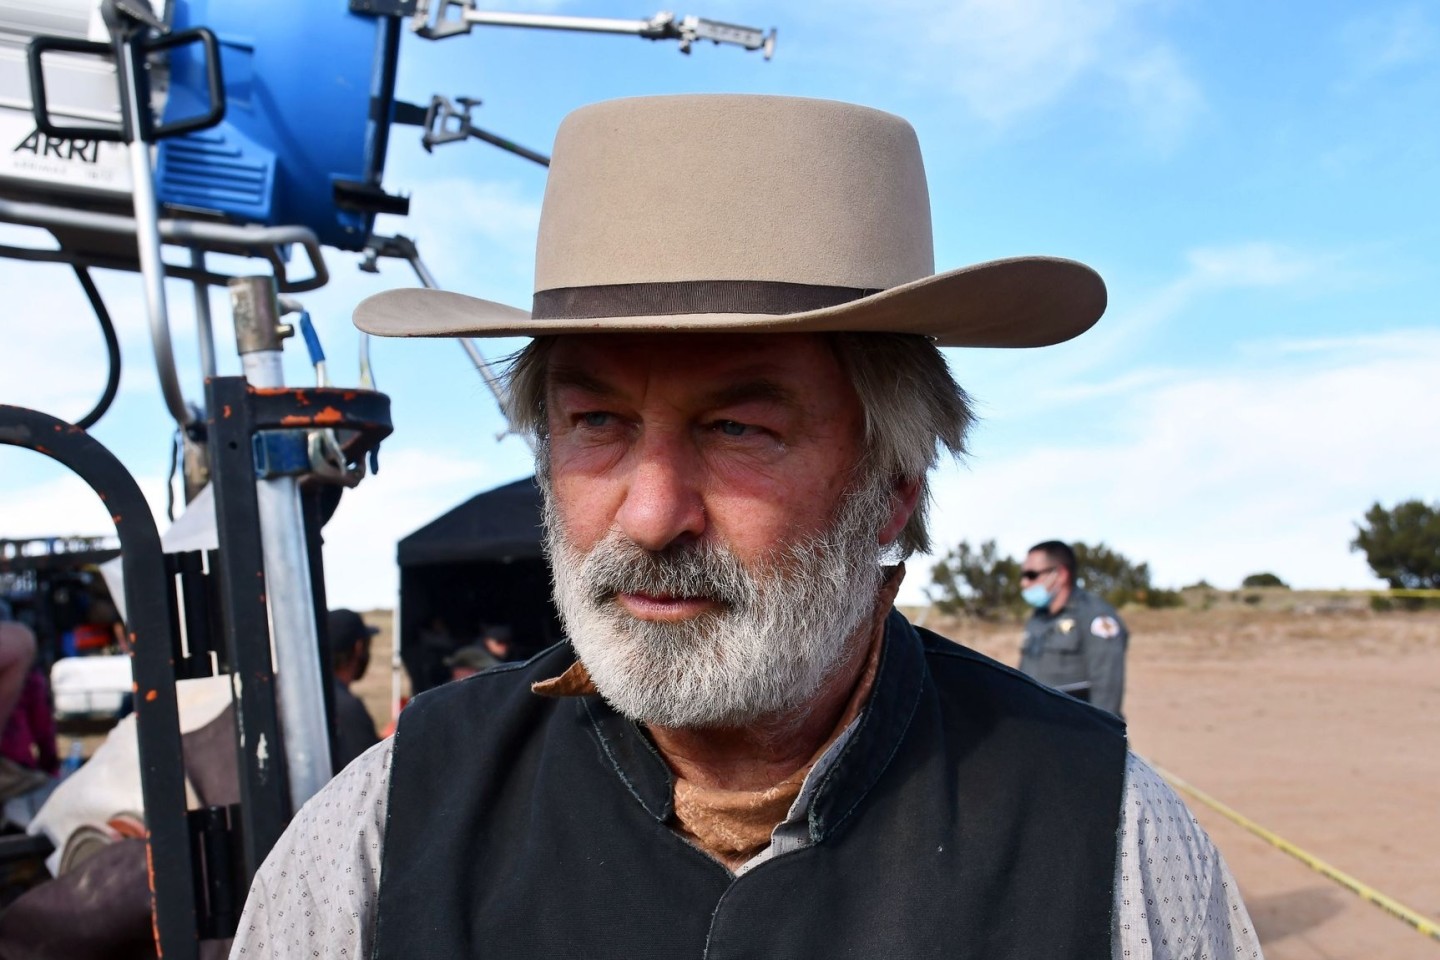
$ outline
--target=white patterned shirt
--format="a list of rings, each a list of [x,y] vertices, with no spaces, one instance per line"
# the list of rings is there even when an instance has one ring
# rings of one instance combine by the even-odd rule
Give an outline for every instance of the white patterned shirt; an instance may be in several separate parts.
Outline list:
[[[257,873],[231,950],[230,960],[368,960],[373,950],[393,740],[388,738],[361,755],[301,809]],[[1127,760],[1115,885],[1113,956],[1117,960],[1260,960],[1261,948],[1235,882],[1218,851],[1183,802],[1147,763],[1132,753]],[[757,854],[757,860],[784,852],[770,849]],[[816,778],[817,764],[806,781]]]

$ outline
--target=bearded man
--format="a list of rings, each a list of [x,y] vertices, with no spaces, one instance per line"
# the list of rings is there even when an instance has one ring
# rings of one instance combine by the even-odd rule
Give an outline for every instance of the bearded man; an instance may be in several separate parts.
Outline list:
[[[1090,269],[1070,261],[1027,257],[934,274],[926,187],[914,131],[900,118],[847,104],[768,97],[708,96],[619,100],[572,113],[559,130],[543,206],[532,311],[437,291],[388,291],[359,306],[356,324],[378,335],[534,336],[510,368],[511,421],[536,436],[547,545],[568,643],[420,696],[402,714],[395,737],[362,756],[303,809],[257,876],[233,956],[336,957],[911,957],[1036,958],[1259,956],[1234,879],[1181,802],[1126,746],[1122,721],[910,624],[891,608],[908,554],[926,551],[927,475],[941,450],[960,453],[971,413],[937,345],[1041,346],[1080,334],[1104,311],[1104,285]]]

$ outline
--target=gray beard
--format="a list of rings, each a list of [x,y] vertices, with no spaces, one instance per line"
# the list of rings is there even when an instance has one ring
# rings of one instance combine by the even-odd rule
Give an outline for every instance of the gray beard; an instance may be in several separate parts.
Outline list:
[[[746,726],[762,718],[783,717],[808,704],[853,654],[850,641],[873,610],[883,578],[877,534],[890,508],[890,485],[872,480],[845,497],[832,525],[820,535],[778,547],[750,570],[725,545],[701,540],[652,553],[614,530],[585,554],[570,545],[549,491],[545,491],[545,544],[552,566],[556,604],[569,638],[599,692],[619,713],[637,722],[682,729]],[[713,599],[719,609],[680,622],[637,620],[615,601],[618,593],[632,593]]]

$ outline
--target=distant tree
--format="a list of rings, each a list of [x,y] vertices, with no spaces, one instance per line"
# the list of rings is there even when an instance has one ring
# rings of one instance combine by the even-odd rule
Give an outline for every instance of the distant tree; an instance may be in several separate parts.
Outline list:
[[[1399,503],[1389,511],[1376,502],[1365,515],[1365,522],[1357,525],[1357,536],[1350,546],[1353,551],[1363,551],[1376,576],[1386,581],[1392,589],[1440,589],[1440,504],[1428,505],[1417,499]]]
[[[925,592],[941,611],[953,615],[965,615],[988,620],[997,620],[1012,616],[1024,609],[1020,596],[1020,563],[1009,556],[1000,555],[993,539],[980,544],[977,550],[964,540],[937,562],[932,571],[932,584]]]
[[[1150,573],[1147,563],[1135,564],[1119,552],[1101,543],[1093,545],[1078,542],[1071,544],[1076,556],[1077,565],[1076,578],[1080,586],[1103,597],[1117,607],[1133,602],[1143,602],[1151,587]]]
[[[1201,590],[1210,591],[1216,588],[1206,580],[1202,579],[1194,583],[1181,588],[1183,590]]]
[[[1143,603],[1149,608],[1165,608],[1180,607],[1185,605],[1185,599],[1181,591],[1152,587],[1146,590]]]
[[[1259,588],[1268,587],[1289,589],[1288,585],[1275,574],[1268,572],[1250,574],[1244,578],[1241,584],[1242,588]]]
[[[1078,542],[1071,544],[1076,556],[1077,566],[1076,577],[1078,584],[1093,593],[1100,595],[1118,608],[1133,602],[1156,608],[1183,605],[1183,598],[1178,591],[1160,589],[1153,586],[1148,563],[1135,563],[1119,552],[1102,543],[1093,545]]]

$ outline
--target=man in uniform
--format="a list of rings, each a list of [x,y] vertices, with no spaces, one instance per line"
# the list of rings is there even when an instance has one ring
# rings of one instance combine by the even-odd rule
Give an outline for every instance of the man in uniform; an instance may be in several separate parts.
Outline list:
[[[360,304],[355,322],[371,334],[535,337],[509,369],[511,420],[534,435],[555,595],[568,640],[539,654],[415,697],[392,738],[367,752],[303,808],[255,878],[233,957],[517,958],[962,957],[992,960],[1259,956],[1247,915],[1222,860],[1164,781],[1127,750],[1122,721],[909,623],[892,608],[908,554],[927,551],[928,475],[941,449],[959,452],[971,413],[937,345],[1036,347],[1080,334],[1104,311],[1104,284],[1084,265],[1050,258],[1016,258],[935,274],[924,173],[914,131],[901,118],[849,104],[775,97],[691,96],[630,99],[595,105],[569,115],[556,137],[540,225],[531,311],[441,291],[392,290]]]
[[[1064,542],[1047,541],[1030,548],[1021,571],[1023,599],[1035,609],[1026,625],[1020,670],[1040,681],[1120,717],[1121,712],[1128,631],[1112,604],[1076,585],[1076,553]]]

